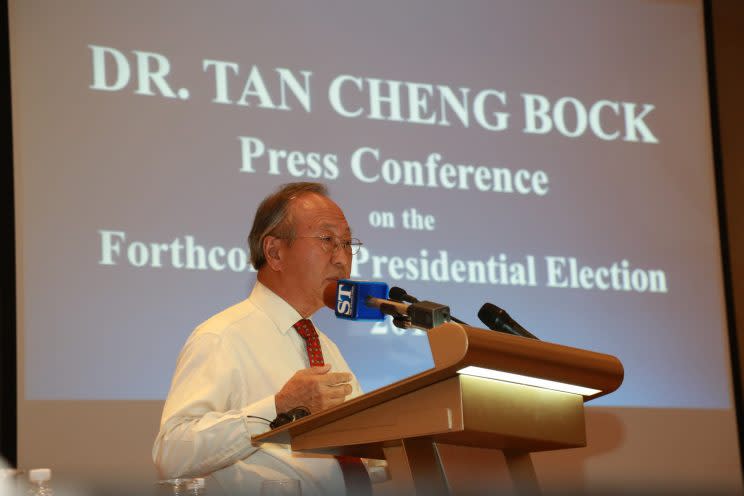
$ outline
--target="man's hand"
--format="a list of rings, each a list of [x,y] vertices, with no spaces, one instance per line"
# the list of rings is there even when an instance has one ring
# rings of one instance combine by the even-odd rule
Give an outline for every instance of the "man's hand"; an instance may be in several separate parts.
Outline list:
[[[330,363],[323,366],[304,369],[297,371],[275,396],[276,413],[286,412],[296,407],[301,406],[308,408],[311,413],[316,413],[340,404],[352,391],[352,387],[349,383],[352,377],[349,372],[330,372]]]

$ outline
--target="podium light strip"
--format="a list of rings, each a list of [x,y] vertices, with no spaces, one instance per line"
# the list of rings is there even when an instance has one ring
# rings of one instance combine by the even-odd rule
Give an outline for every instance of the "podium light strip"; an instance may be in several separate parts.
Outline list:
[[[490,369],[473,366],[468,366],[457,371],[460,374],[473,376],[532,386],[586,396],[591,396],[600,392],[600,390],[533,377]]]

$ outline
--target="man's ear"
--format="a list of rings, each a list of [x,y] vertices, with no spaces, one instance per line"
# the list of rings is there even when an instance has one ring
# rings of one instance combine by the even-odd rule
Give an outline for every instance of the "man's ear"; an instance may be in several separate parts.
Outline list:
[[[282,257],[284,245],[284,240],[280,238],[272,236],[266,236],[263,241],[263,250],[267,263],[273,271],[280,271],[282,267]]]

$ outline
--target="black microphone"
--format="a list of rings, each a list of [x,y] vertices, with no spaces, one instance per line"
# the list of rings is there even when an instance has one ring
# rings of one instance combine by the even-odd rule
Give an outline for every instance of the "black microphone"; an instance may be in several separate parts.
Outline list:
[[[403,302],[415,303],[419,303],[419,300],[415,297],[409,294],[403,289],[399,287],[392,287],[389,291],[389,298],[396,301]],[[450,320],[463,325],[470,325],[455,317],[450,314],[449,316]]]
[[[537,337],[525,329],[518,323],[503,309],[491,303],[485,303],[478,312],[478,317],[489,329],[528,338],[540,340]]]
[[[409,294],[405,290],[399,287],[393,287],[390,288],[388,297],[393,300],[401,302],[416,303],[420,300]]]

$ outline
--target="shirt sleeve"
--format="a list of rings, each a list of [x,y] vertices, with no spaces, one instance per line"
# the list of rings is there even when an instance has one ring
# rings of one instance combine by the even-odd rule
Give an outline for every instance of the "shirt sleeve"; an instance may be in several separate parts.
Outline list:
[[[271,420],[276,416],[274,395],[267,396],[242,406],[243,399],[238,392],[244,390],[245,378],[236,363],[234,352],[221,336],[209,333],[194,335],[187,343],[179,357],[170,391],[165,404],[159,432],[153,447],[153,458],[162,478],[167,479],[188,476],[202,476],[223,468],[245,458],[258,449],[251,442],[251,437],[269,430],[267,421],[247,416],[256,416]]]

